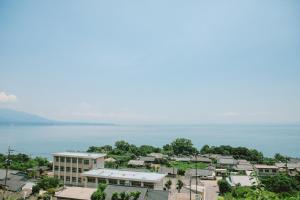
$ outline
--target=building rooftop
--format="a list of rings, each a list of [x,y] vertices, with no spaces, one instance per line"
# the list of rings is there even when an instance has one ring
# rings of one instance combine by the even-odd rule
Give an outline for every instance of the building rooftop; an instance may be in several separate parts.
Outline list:
[[[239,164],[235,166],[232,168],[238,171],[252,171],[253,170],[253,166],[250,164]]]
[[[176,169],[178,168],[170,167],[161,166],[159,169],[159,173],[168,174],[176,175],[178,170]]]
[[[153,157],[157,159],[161,159],[166,157],[168,156],[161,153],[151,153],[146,156],[151,157]]]
[[[232,187],[233,186],[238,186],[236,185],[245,186],[252,186],[257,185],[257,180],[254,178],[252,178],[248,176],[230,176],[230,177],[226,179]]]
[[[91,177],[95,177],[108,178],[126,180],[140,181],[147,182],[158,182],[162,180],[166,175],[167,174],[162,174],[149,172],[145,172],[127,171],[123,170],[105,169],[95,169],[83,173],[82,175],[84,176]]]
[[[236,160],[232,158],[221,158],[218,160],[218,164],[233,165],[237,164],[237,160]]]
[[[26,184],[27,180],[24,173],[18,171],[10,170],[8,172],[6,187],[7,186],[9,191],[15,191],[13,192],[20,191],[25,184]],[[0,186],[4,186],[5,180],[5,176],[6,170],[4,169],[0,169]]]
[[[144,161],[142,160],[130,160],[128,163],[128,165],[141,166],[145,165],[144,164]]]
[[[59,191],[55,193],[55,197],[67,199],[85,200],[89,200],[91,199],[91,195],[96,191],[96,188],[92,188],[76,187],[65,187],[64,189]]]
[[[79,152],[57,152],[59,153],[54,153],[51,155],[56,156],[60,156],[71,157],[88,158],[97,159],[95,158],[105,157],[106,155],[107,154],[97,153]]]
[[[262,165],[255,165],[253,166],[257,169],[278,169],[278,167],[274,165],[266,165],[260,164]]]
[[[215,172],[213,170],[203,169],[197,169],[197,176],[204,176],[206,177],[211,176],[215,176]],[[186,173],[186,175],[192,177],[196,176],[196,169],[189,169]]]
[[[155,157],[147,156],[142,156],[141,155],[140,160],[147,162],[154,162],[155,161]]]
[[[289,169],[291,169],[300,168],[300,163],[287,163],[288,170]],[[275,167],[276,166],[279,168],[285,168],[286,166],[286,164],[284,163],[275,163]]]

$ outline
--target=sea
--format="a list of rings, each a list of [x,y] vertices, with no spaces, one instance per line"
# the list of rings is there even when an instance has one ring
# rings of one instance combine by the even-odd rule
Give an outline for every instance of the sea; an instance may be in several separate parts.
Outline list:
[[[200,149],[204,144],[213,145],[223,145],[240,146],[257,149],[262,152],[266,156],[272,156],[277,153],[293,157],[300,157],[300,125],[241,125],[233,124],[213,125],[208,125],[92,125],[65,125],[39,126],[35,125],[27,126],[0,126],[0,153],[6,153],[9,145],[14,151],[14,153],[25,153],[31,156],[41,156],[51,158],[51,153],[62,151],[86,151],[89,146],[113,145],[117,140],[123,140],[136,145],[151,145],[159,147],[172,142],[175,138],[186,138],[191,139],[193,144]]]

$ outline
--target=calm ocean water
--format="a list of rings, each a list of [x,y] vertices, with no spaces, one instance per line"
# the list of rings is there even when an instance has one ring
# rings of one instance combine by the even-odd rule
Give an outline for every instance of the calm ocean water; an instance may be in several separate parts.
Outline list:
[[[204,144],[215,145],[220,145],[222,144],[236,146],[243,146],[257,149],[263,152],[266,156],[271,156],[278,152],[291,156],[300,157],[300,125],[192,125],[181,126],[176,126],[0,126],[0,152],[5,153],[9,144],[17,152],[23,152],[34,156],[38,155],[41,156],[50,157],[52,152],[68,150],[85,150],[92,145],[98,145],[113,144],[118,140],[124,140],[137,145],[147,144],[157,146],[161,146],[167,143],[178,137],[183,137],[191,139],[196,147],[201,148]]]

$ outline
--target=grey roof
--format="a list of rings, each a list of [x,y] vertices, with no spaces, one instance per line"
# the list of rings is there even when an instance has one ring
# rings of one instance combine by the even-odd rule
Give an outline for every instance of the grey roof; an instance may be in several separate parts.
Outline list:
[[[102,153],[97,153],[81,152],[59,152],[51,154],[54,156],[74,157],[83,158],[87,158],[96,159],[101,157],[105,157],[107,155]]]
[[[167,155],[160,153],[151,153],[146,155],[149,157],[153,157],[157,159],[160,159],[168,157],[167,156]]]
[[[170,159],[177,161],[186,162],[190,162],[191,160],[191,158],[189,157],[173,157]]]
[[[203,156],[197,156],[197,158],[195,157],[192,158],[191,161],[196,162],[196,161],[199,162],[203,162],[210,163],[213,161],[211,159]]]
[[[197,169],[197,176],[202,177],[213,176],[214,172],[213,170],[203,169]],[[186,173],[187,176],[196,176],[196,169],[189,169]]]
[[[128,165],[139,166],[143,166],[144,165],[144,161],[142,160],[130,160],[128,163]]]
[[[241,165],[237,165],[233,167],[235,170],[240,171],[249,171],[253,170],[253,166],[248,164],[239,164]]]
[[[142,156],[141,155],[140,160],[147,162],[154,162],[155,160],[155,158],[154,157],[146,156]]]
[[[162,166],[159,168],[159,173],[168,174],[177,174],[177,168],[168,167]]]
[[[166,175],[167,174],[162,174],[150,172],[141,172],[131,171],[119,170],[103,168],[104,169],[95,169],[82,173],[82,176],[89,177],[93,177],[108,178],[126,180],[140,181],[147,182],[158,182],[162,180]]]
[[[26,179],[24,174],[20,172],[11,170],[8,171],[8,176],[6,185],[7,185],[9,191],[15,191],[13,192],[20,191],[22,188],[26,183],[27,179]],[[5,169],[0,169],[0,185],[4,186],[5,180]]]
[[[138,200],[146,200],[146,194],[148,189],[146,188],[134,187],[126,186],[112,185],[108,185],[105,190],[106,196],[105,200],[111,200],[112,194],[116,192],[120,193],[123,192],[134,192],[138,191],[141,192],[140,196]]]
[[[239,184],[242,186],[250,186],[257,185],[257,181],[256,178],[253,178],[249,176],[231,176],[227,178],[226,177],[227,183],[228,181],[231,186],[237,186]]]
[[[300,168],[300,163],[287,163],[288,170],[289,169],[293,169]],[[285,168],[286,166],[286,164],[284,163],[275,163],[275,167],[276,166],[279,168]]]
[[[152,190],[148,190],[147,196],[146,200],[168,200],[168,196],[170,194],[166,191]]]
[[[236,160],[232,158],[221,158],[219,159],[218,160],[218,164],[230,165],[234,165],[237,164],[237,160]]]

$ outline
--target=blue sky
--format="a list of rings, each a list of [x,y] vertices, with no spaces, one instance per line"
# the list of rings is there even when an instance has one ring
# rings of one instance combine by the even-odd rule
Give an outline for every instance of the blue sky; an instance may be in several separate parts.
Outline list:
[[[8,107],[41,115],[51,118],[64,120],[97,121],[125,123],[261,123],[267,122],[282,123],[300,122],[300,1],[293,0],[203,1],[102,1],[8,1],[0,1],[0,107]]]

